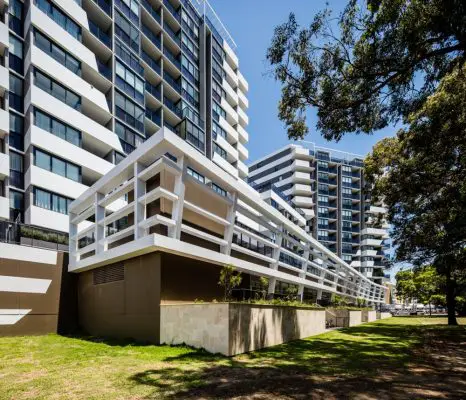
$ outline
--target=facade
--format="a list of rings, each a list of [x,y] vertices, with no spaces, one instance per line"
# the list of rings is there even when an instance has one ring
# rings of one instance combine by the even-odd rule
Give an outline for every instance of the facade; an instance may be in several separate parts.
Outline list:
[[[387,210],[380,204],[371,204],[370,194],[364,191],[363,157],[311,145],[289,145],[250,164],[248,180],[251,186],[260,192],[264,200],[276,203],[278,197],[287,202],[294,211],[294,217],[316,239],[367,277],[380,284],[383,280],[388,236],[388,226],[384,217]]]
[[[263,200],[260,194],[240,179],[228,173],[165,127],[161,129],[74,201],[70,206],[70,271],[79,274],[78,292],[82,293],[86,309],[81,312],[92,317],[93,324],[106,320],[92,299],[94,295],[102,296],[104,288],[99,284],[117,281],[121,283],[120,290],[129,293],[133,289],[136,300],[147,284],[154,289],[152,302],[207,300],[221,296],[217,282],[221,265],[231,264],[244,273],[242,290],[253,291],[259,276],[269,277],[269,294],[283,295],[291,285],[302,298],[317,300],[328,299],[334,294],[340,294],[352,299],[363,298],[372,304],[383,302],[385,292],[384,287],[375,283],[349,265],[311,236],[282,209],[289,206],[284,202],[278,207]],[[121,293],[117,290],[110,292],[108,302],[112,303]],[[146,283],[142,286],[131,284],[142,280]]]
[[[0,218],[64,232],[68,231],[69,204],[164,125],[233,177],[246,178],[248,171],[244,163],[249,155],[245,147],[248,140],[247,94],[248,84],[239,71],[238,59],[234,52],[235,44],[208,3],[202,0],[52,0],[9,1],[1,3],[0,42],[1,63],[0,72]]]

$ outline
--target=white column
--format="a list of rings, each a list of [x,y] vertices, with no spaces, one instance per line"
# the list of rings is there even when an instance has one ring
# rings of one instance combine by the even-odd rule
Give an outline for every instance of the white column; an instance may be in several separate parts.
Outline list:
[[[302,265],[302,272],[300,272],[299,277],[303,279],[307,278],[306,277],[307,267],[307,261],[309,260],[310,250],[308,249],[307,248],[304,252],[303,256],[306,260]],[[301,302],[303,301],[304,285],[302,284],[301,283],[298,287],[298,294],[300,297]]]
[[[103,239],[105,238],[105,228],[104,224],[105,212],[105,207],[100,206],[99,203],[105,196],[101,193],[96,192],[95,197],[95,239],[96,247],[95,254],[97,254],[106,251],[106,244],[103,243]]]
[[[143,196],[146,192],[146,182],[138,178],[139,173],[144,169],[143,165],[137,162],[134,165],[134,239],[136,240],[147,235],[147,229],[141,228],[138,224],[146,219],[146,203],[139,203],[139,198]]]
[[[277,245],[276,249],[275,247],[273,253],[274,262],[270,264],[270,268],[277,270],[279,261],[280,251],[282,244],[282,239],[283,233],[282,235],[283,226],[281,226],[279,232],[277,232],[275,242]],[[268,294],[273,295],[275,291],[276,282],[276,278],[272,277],[269,280]]]
[[[185,186],[184,182],[186,174],[187,167],[185,158],[184,156],[179,158],[177,164],[181,167],[182,173],[179,175],[175,176],[174,193],[179,198],[173,202],[172,213],[172,218],[175,222],[175,226],[170,228],[169,227],[168,236],[179,240],[181,235],[181,230],[183,211],[185,191]]]
[[[77,213],[70,212],[69,215],[69,240],[70,264],[73,266],[80,259],[80,255],[77,252],[78,248],[77,229],[77,224],[71,223],[72,220],[77,217]]]
[[[227,245],[221,247],[221,252],[224,254],[229,255],[231,254],[231,250],[234,231],[236,213],[237,205],[237,191],[232,194],[232,204],[228,206],[227,217],[226,219],[229,223],[229,225],[225,227],[224,234],[224,239],[227,243]]]

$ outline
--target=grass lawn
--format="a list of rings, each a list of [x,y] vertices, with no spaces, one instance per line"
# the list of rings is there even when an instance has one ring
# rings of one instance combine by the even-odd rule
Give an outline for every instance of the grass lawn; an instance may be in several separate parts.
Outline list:
[[[132,399],[187,398],[222,399],[243,398],[266,399],[420,399],[466,399],[466,319],[459,320],[464,326],[448,328],[445,318],[431,317],[396,317],[390,319],[332,332],[232,358],[221,357],[184,347],[149,346],[52,335],[33,337],[0,338],[0,399]]]

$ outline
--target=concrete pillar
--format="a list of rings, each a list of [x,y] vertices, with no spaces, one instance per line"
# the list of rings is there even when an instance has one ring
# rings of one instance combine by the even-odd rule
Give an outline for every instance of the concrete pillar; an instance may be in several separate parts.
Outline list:
[[[221,251],[223,254],[230,255],[231,253],[232,242],[233,238],[235,221],[237,205],[237,191],[232,194],[232,205],[228,206],[227,217],[226,219],[229,223],[229,225],[225,227],[224,234],[224,239],[227,243],[227,245],[221,247]]]
[[[143,196],[146,192],[146,182],[138,178],[138,174],[145,168],[141,164],[136,162],[134,165],[134,239],[136,240],[147,235],[147,229],[139,227],[139,223],[146,219],[146,204],[139,202],[139,198]]]
[[[102,243],[102,241],[105,237],[105,228],[104,224],[105,212],[105,207],[99,205],[99,203],[105,196],[101,193],[96,193],[95,196],[95,235],[94,233],[96,246],[95,254],[97,254],[106,251],[106,244]]]
[[[77,217],[77,213],[70,212],[69,215],[69,221],[70,219],[69,228],[69,244],[70,254],[69,261],[72,266],[77,262],[75,261],[79,261],[80,257],[78,253],[77,254],[78,246],[78,240],[76,236],[77,234],[77,225],[70,222]]]
[[[182,173],[175,177],[174,193],[178,196],[177,200],[173,202],[172,214],[172,218],[175,222],[175,226],[169,229],[169,237],[179,240],[181,235],[181,228],[182,222],[184,201],[185,191],[185,187],[184,180],[185,182],[186,171],[187,167],[185,158],[184,156],[179,158],[177,164],[181,167]]]
[[[275,262],[271,263],[270,268],[277,270],[279,261],[280,251],[282,243],[282,232],[283,228],[281,225],[280,230],[276,235],[276,239],[275,242],[278,246],[274,249],[273,254],[274,261]],[[268,295],[269,298],[272,298],[275,291],[276,282],[276,278],[270,278],[269,280]]]

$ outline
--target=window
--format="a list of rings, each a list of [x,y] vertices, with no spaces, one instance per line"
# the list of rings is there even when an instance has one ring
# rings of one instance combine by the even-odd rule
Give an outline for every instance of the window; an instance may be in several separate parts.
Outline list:
[[[320,230],[318,230],[318,235],[319,239],[324,240],[328,240],[328,231]]]
[[[197,85],[199,82],[199,71],[198,69],[186,56],[182,55],[181,61],[182,71],[184,75],[185,76],[193,83]]]
[[[343,231],[342,234],[342,241],[347,242],[351,242],[352,240],[352,233]]]
[[[263,167],[264,166],[273,162],[281,158],[282,158],[291,153],[291,147],[287,149],[282,151],[270,157],[251,166],[250,165],[249,172],[250,172]]]
[[[318,169],[324,171],[328,171],[329,165],[328,167],[328,162],[319,160],[318,163]]]
[[[8,10],[9,16],[9,28],[13,30],[17,34],[21,37],[23,37],[23,7],[24,7],[22,2],[18,0],[11,0],[9,6]]]
[[[342,221],[342,229],[344,230],[351,231],[352,229],[352,225],[351,221]]]
[[[122,124],[116,121],[115,126],[115,132],[123,142],[122,143],[123,148],[127,154],[131,153],[137,146],[144,142],[144,138],[143,138],[135,132],[130,129]]]
[[[11,34],[9,37],[9,67],[21,75],[23,75],[23,42]]]
[[[342,168],[342,173],[345,175],[350,175],[351,177],[352,171],[352,170],[350,166],[343,165]]]
[[[185,119],[183,123],[185,127],[186,141],[191,144],[199,150],[204,153],[205,151],[205,135],[203,131],[195,125],[188,119]]]
[[[322,182],[327,182],[329,181],[329,177],[328,173],[322,172],[318,172],[318,179],[324,181]]]
[[[198,90],[193,87],[186,79],[182,78],[181,84],[182,88],[182,94],[183,98],[191,103],[194,107],[198,108],[199,106],[199,94]]]
[[[131,21],[137,25],[139,25],[139,3],[135,0],[116,0],[115,3],[120,9]]]
[[[195,179],[202,183],[205,183],[205,177],[194,170],[192,168],[188,167],[187,170],[187,174],[191,176]]]
[[[78,95],[44,74],[37,69],[34,69],[34,84],[54,97],[68,105],[73,108],[79,110],[81,109],[81,99]]]
[[[184,31],[182,31],[181,39],[182,43],[182,48],[188,55],[192,57],[194,61],[198,62],[198,49],[195,43],[186,35]]]
[[[217,102],[221,102],[221,99],[225,97],[226,95],[226,93],[224,89],[214,80],[212,82],[212,93]]]
[[[115,32],[116,36],[123,40],[127,45],[137,53],[139,53],[139,30],[135,27],[125,18],[117,11],[115,14]]]
[[[74,164],[59,158],[36,148],[34,148],[34,165],[77,182],[81,182],[81,168]]]
[[[326,193],[330,192],[329,191],[329,186],[326,184],[319,183],[318,186],[318,188],[319,192]]]
[[[24,197],[24,194],[20,192],[10,189],[9,192],[10,214],[10,219],[15,222],[18,218],[22,223],[23,221]]]
[[[347,187],[351,187],[352,183],[352,181],[350,177],[348,177],[342,176],[342,185]]]
[[[212,104],[212,109],[214,113],[214,117],[217,121],[219,119],[219,115],[220,116],[225,119],[226,119],[226,113],[220,105],[218,105],[218,103],[214,101]]]
[[[318,222],[319,227],[327,227],[329,226],[329,221],[328,219],[320,218],[319,217]],[[326,229],[328,228],[324,228]]]
[[[328,218],[329,210],[329,209],[325,207],[318,207],[318,215],[321,216],[325,217],[326,215]]]
[[[20,189],[24,189],[24,175],[23,177],[24,167],[23,156],[20,154],[12,151],[11,150],[9,154],[10,168],[10,179],[9,184]]]
[[[63,123],[51,116],[38,109],[34,108],[34,125],[76,146],[81,147],[82,142],[82,138],[81,132],[75,129],[68,125]]]
[[[68,69],[74,73],[79,76],[81,75],[81,64],[79,60],[78,60],[67,52],[61,47],[57,45],[46,37],[36,30],[34,30],[34,42],[36,46],[53,58]]]
[[[141,79],[133,72],[118,61],[115,62],[116,70],[116,82],[117,86],[130,96],[140,103],[144,104],[144,81]]]
[[[48,0],[34,0],[34,4],[42,11],[46,14],[59,25],[76,39],[81,41],[81,28],[73,21],[68,17],[58,8]]]
[[[342,211],[342,218],[343,220],[347,220],[351,221],[352,219],[352,213],[351,211],[343,210]]]
[[[33,192],[33,201],[35,206],[46,209],[63,214],[68,214],[69,204],[73,201],[70,199],[45,190],[34,187]]]
[[[194,40],[198,40],[199,34],[199,29],[197,25],[193,19],[186,13],[184,9],[182,11],[182,19],[181,23],[183,27],[189,34]]]
[[[352,197],[352,192],[350,188],[348,188],[342,187],[342,191],[343,197]]]
[[[10,73],[9,76],[9,106],[14,109],[22,113],[24,108],[23,97],[23,80]]]
[[[24,118],[12,112],[9,115],[9,145],[14,148],[23,152],[24,148],[24,144],[23,129],[24,122]]]
[[[214,59],[212,59],[212,73],[214,78],[220,83],[222,83],[223,79],[223,77],[224,79],[226,74],[222,66]]]
[[[319,195],[318,198],[319,205],[320,204],[324,204],[324,205],[329,203],[329,197],[327,196],[323,196]]]
[[[133,102],[129,99],[118,92],[115,92],[115,99],[116,113],[117,117],[131,126],[137,130],[143,133],[144,131],[144,109],[138,106]]]
[[[212,127],[212,131],[214,134],[214,138],[215,140],[217,135],[218,135],[226,139],[227,135],[226,131],[222,128],[214,121],[213,122]]]
[[[343,254],[342,257],[343,260],[348,263],[352,261],[352,256],[350,255]]]
[[[216,153],[221,157],[226,160],[227,160],[227,152],[221,147],[216,143],[214,141],[213,145],[213,149],[215,153]]]
[[[212,184],[212,189],[216,192],[222,196],[227,197],[227,192],[219,186],[217,184],[213,183]]]
[[[138,57],[135,56],[132,52],[128,50],[126,46],[122,44],[119,40],[116,40],[115,43],[116,52],[117,56],[121,58],[127,65],[136,71],[139,75],[143,76],[144,74],[144,69],[140,63]]]
[[[352,201],[351,199],[343,198],[342,201],[342,207],[348,209],[352,209]]]
[[[216,39],[212,40],[212,48],[214,57],[221,63],[222,63],[225,58],[225,52],[220,44],[219,44]]]

